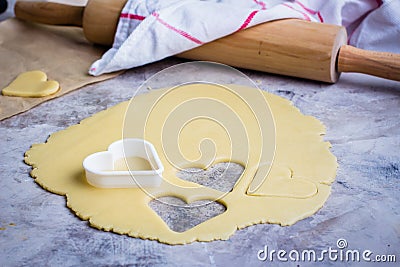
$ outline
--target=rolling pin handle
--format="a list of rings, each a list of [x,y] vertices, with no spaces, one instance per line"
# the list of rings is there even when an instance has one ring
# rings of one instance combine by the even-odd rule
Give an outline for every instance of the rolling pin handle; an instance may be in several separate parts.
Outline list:
[[[389,53],[385,52],[378,52],[365,50],[361,49],[348,45],[343,45],[339,51],[338,62],[337,67],[339,72],[355,72],[367,74],[396,81],[400,81],[400,54]]]
[[[85,7],[81,6],[74,6],[56,3],[46,2],[27,2],[17,1],[14,8],[15,16],[18,18],[23,20],[52,25],[78,26],[82,27],[83,14]]]

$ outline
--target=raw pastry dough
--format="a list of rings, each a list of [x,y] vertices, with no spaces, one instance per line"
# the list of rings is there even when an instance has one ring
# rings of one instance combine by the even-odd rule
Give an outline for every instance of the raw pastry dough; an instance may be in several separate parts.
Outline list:
[[[15,80],[2,90],[3,95],[11,96],[30,97],[42,97],[50,95],[56,93],[60,87],[58,82],[54,81],[47,81],[47,74],[41,71],[37,70],[33,71],[26,72],[19,74]]]
[[[137,157],[129,157],[125,158],[121,158],[115,161],[114,162],[114,171],[126,171],[130,170],[133,171],[142,170],[140,171],[147,170],[151,170],[153,169],[149,161],[143,158]]]
[[[330,194],[330,184],[334,181],[337,166],[336,159],[329,151],[330,144],[323,141],[324,127],[317,119],[302,114],[285,99],[253,88],[229,85],[229,90],[220,86],[195,84],[169,89],[156,90],[133,98],[131,103],[125,102],[84,120],[79,124],[51,135],[45,144],[35,144],[26,154],[25,161],[34,167],[31,174],[42,187],[52,192],[66,196],[68,205],[78,216],[97,228],[135,237],[158,240],[170,244],[181,244],[196,241],[209,241],[219,239],[227,239],[238,229],[259,223],[274,223],[282,225],[290,225],[313,214],[320,209]],[[89,185],[85,180],[82,162],[87,155],[107,149],[108,145],[122,137],[143,138],[153,143],[164,165],[163,182],[159,188],[147,189],[147,193],[140,189],[100,189]],[[181,233],[174,232],[167,225],[148,205],[151,199],[174,195],[189,203],[201,200],[215,200],[227,207],[225,212]],[[244,166],[244,171],[231,192],[222,192],[180,179],[175,175],[179,169],[190,167],[207,167],[223,161],[237,162]],[[272,112],[271,116],[256,104],[267,101]]]

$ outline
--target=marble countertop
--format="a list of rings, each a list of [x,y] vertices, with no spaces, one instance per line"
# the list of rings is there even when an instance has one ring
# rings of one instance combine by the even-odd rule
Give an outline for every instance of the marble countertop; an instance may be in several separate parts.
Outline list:
[[[314,266],[313,261],[282,262],[275,258],[273,262],[258,260],[259,252],[267,246],[269,250],[311,250],[320,251],[331,248],[337,249],[337,239],[346,239],[348,249],[363,251],[370,250],[375,255],[395,255],[398,263],[400,259],[400,87],[400,83],[358,74],[344,74],[338,83],[332,85],[246,70],[242,70],[263,89],[291,100],[305,114],[315,116],[327,126],[326,140],[332,143],[332,151],[338,159],[339,167],[330,197],[322,209],[314,215],[289,227],[267,224],[261,224],[238,230],[228,241],[196,242],[186,245],[170,246],[155,241],[143,240],[98,230],[90,227],[87,221],[82,221],[66,207],[65,197],[49,193],[36,184],[29,174],[31,167],[23,162],[24,154],[32,144],[45,142],[50,134],[75,124],[91,115],[132,97],[132,92],[145,80],[160,70],[184,61],[177,59],[169,59],[131,70],[116,78],[87,86],[61,97],[44,103],[26,112],[0,122],[0,266],[93,266],[115,265],[182,266]],[[375,266],[367,262],[341,262],[326,258],[320,265]],[[395,263],[386,263],[379,266],[395,266]]]

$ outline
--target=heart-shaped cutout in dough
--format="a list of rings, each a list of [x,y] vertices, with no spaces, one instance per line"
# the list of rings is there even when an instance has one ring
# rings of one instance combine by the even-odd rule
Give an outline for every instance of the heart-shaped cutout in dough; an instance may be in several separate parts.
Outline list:
[[[201,185],[207,187],[223,192],[230,192],[233,188],[242,174],[244,170],[243,166],[237,163],[229,162],[222,162],[213,165],[206,170],[197,168],[188,168],[181,171],[177,173],[178,177],[184,180],[196,183]]]
[[[18,75],[16,79],[13,81],[6,87],[2,90],[2,94],[7,96],[30,97],[42,97],[50,95],[56,93],[60,88],[59,83],[53,80],[47,81],[47,76],[44,72],[37,70],[31,71],[22,73]]]
[[[259,167],[254,179],[253,178],[253,182],[257,181],[261,181],[261,184],[257,185],[250,186],[256,190],[246,192],[248,195],[259,196],[289,197],[290,198],[309,198],[317,194],[318,190],[316,184],[306,179],[299,177],[294,177],[291,169],[286,166],[275,164],[270,168],[269,164],[261,164]],[[265,179],[258,179],[257,175],[261,175]],[[265,178],[265,173],[269,174]]]
[[[189,204],[180,198],[173,196],[167,196],[152,200],[148,205],[159,215],[172,231],[181,233],[186,231],[225,212],[227,207],[218,202],[207,200],[194,201]]]

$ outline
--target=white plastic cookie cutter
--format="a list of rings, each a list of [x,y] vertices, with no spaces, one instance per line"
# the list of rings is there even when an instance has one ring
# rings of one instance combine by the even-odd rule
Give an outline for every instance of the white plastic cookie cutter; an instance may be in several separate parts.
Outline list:
[[[144,187],[159,187],[162,181],[162,174],[164,168],[158,155],[153,145],[148,141],[141,139],[130,138],[120,140],[113,143],[109,146],[107,151],[97,152],[86,157],[83,162],[83,166],[85,170],[88,183],[96,187],[105,188],[121,188]],[[137,169],[131,170],[115,170],[115,165],[118,160],[124,160],[127,167],[132,167],[125,161],[131,157],[137,157],[148,161],[148,162],[152,169],[138,170]]]

